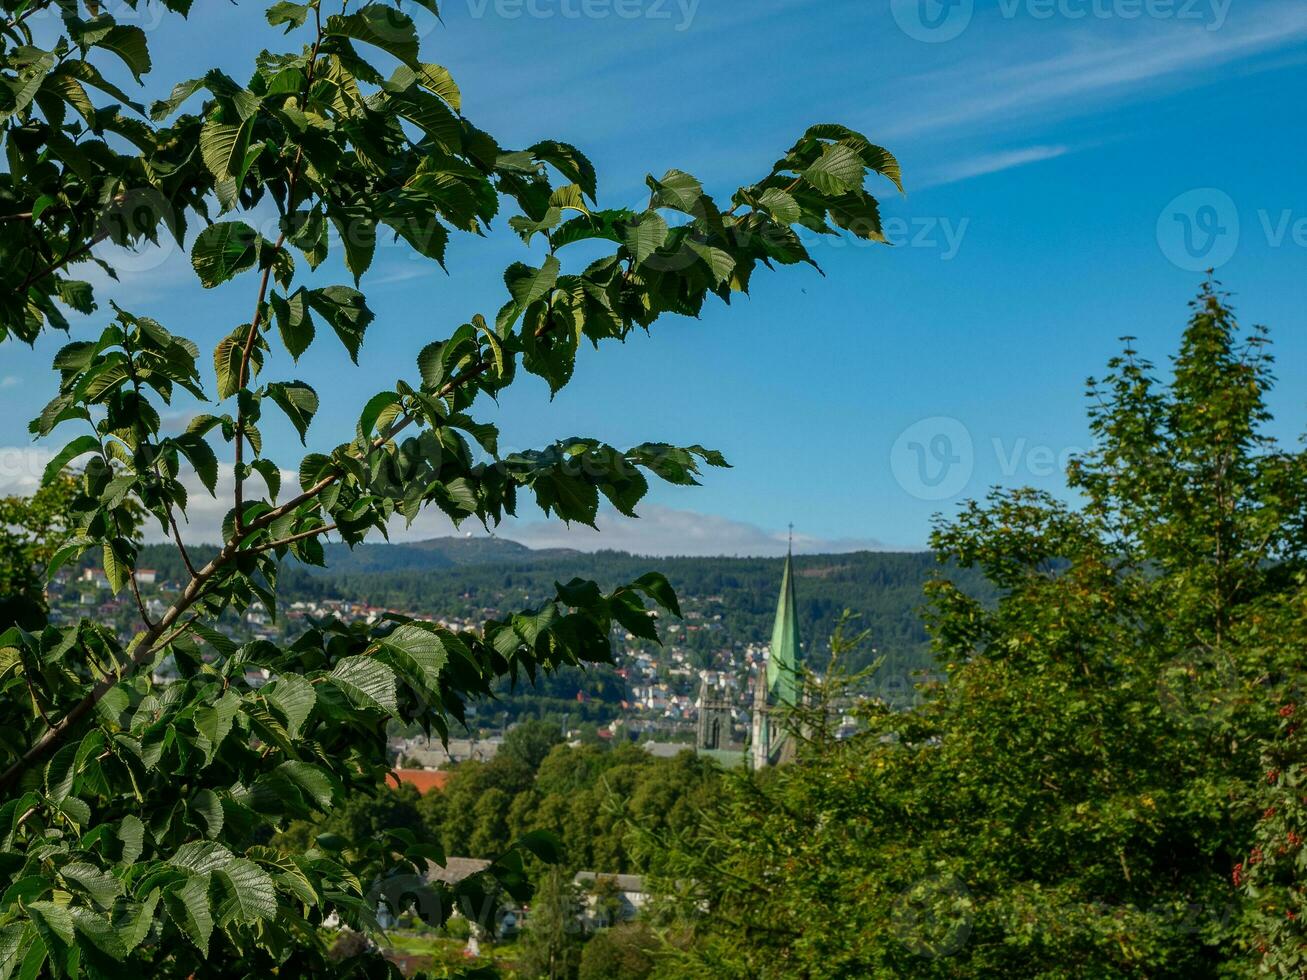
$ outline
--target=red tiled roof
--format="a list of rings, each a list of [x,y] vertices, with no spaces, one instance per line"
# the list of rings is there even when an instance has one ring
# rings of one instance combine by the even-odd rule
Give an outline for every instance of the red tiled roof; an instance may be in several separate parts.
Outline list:
[[[434,788],[439,791],[444,790],[451,775],[450,771],[438,770],[410,769],[396,769],[390,775],[396,780],[396,788],[402,783],[412,784],[420,794],[424,794]]]

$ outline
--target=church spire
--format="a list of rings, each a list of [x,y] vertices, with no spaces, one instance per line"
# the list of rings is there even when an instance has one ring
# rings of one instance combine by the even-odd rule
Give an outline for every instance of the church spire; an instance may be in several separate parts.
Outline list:
[[[781,588],[767,663],[767,686],[777,702],[792,706],[796,704],[799,683],[798,666],[801,650],[797,624],[797,607],[793,574],[792,546],[785,560]]]

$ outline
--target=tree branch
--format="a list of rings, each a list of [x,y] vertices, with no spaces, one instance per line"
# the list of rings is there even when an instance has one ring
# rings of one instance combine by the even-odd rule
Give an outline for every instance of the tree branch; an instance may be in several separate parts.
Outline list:
[[[242,355],[237,378],[237,391],[243,390],[247,382],[249,364],[262,323],[264,305],[272,271],[272,264],[263,270],[250,330]],[[234,519],[236,536],[240,536],[244,528],[243,458],[244,454],[245,416],[244,409],[238,405],[238,414],[235,429],[234,503],[235,507]],[[305,75],[304,93],[312,88],[317,58],[323,38],[320,9],[315,5],[316,36]],[[286,206],[288,213],[292,213],[295,206],[295,192],[303,158],[303,146],[298,149],[288,180]],[[273,247],[274,252],[283,248],[287,234],[282,230]]]

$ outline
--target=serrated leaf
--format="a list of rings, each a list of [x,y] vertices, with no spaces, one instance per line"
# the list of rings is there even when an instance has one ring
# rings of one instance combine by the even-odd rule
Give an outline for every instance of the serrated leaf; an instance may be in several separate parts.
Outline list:
[[[220,797],[211,789],[205,788],[195,795],[190,802],[189,806],[190,812],[202,822],[204,831],[208,837],[215,838],[220,834],[224,823],[224,813]]]
[[[192,248],[192,264],[205,288],[212,288],[253,267],[258,260],[261,238],[251,227],[241,221],[217,222],[200,233]]]
[[[115,832],[122,846],[121,862],[129,866],[135,863],[143,851],[144,839],[144,825],[140,818],[133,814],[129,814],[121,820]]]
[[[74,926],[77,934],[83,937],[99,950],[119,962],[127,957],[129,951],[125,942],[109,920],[104,916],[82,907],[73,907],[71,911]]]
[[[316,695],[312,684],[302,676],[291,674],[279,677],[260,691],[270,704],[277,708],[286,719],[288,733],[292,739],[299,737],[301,728],[310,715],[316,703]]]
[[[398,709],[395,675],[389,667],[374,658],[365,656],[350,656],[339,661],[329,676],[330,680],[358,706],[378,709],[393,715]]]
[[[206,760],[211,761],[220,745],[230,732],[241,703],[241,695],[229,690],[222,695],[212,707],[204,707],[197,709],[194,716],[196,728],[208,741],[206,752]]]
[[[522,263],[515,263],[505,272],[505,282],[514,300],[520,308],[524,309],[536,300],[546,295],[556,285],[561,266],[558,259],[550,254],[539,269],[533,268]]]
[[[778,188],[770,188],[761,195],[758,202],[779,223],[789,225],[798,221],[802,216],[802,210],[796,199],[789,193]]]
[[[132,25],[114,25],[94,45],[117,54],[132,73],[137,82],[141,82],[141,76],[150,72],[151,62],[146,35],[142,28]]]
[[[105,541],[102,550],[102,565],[111,590],[115,594],[121,591],[130,578],[131,569],[124,556],[119,554],[117,544],[112,541]]]
[[[639,221],[628,226],[623,242],[632,255],[637,265],[642,264],[664,244],[668,235],[668,227],[665,220],[655,212],[648,212],[640,216]]]
[[[306,293],[302,289],[285,298],[274,295],[271,300],[280,335],[284,345],[295,361],[309,348],[315,336],[315,327],[309,307],[306,301]]]
[[[835,196],[843,194],[862,185],[864,174],[863,162],[857,153],[850,148],[841,144],[831,144],[826,147],[821,156],[809,167],[803,173],[804,178],[818,190],[824,194]]]
[[[48,901],[37,901],[26,904],[25,908],[38,932],[49,948],[58,948],[58,944],[50,942],[53,938],[59,940],[65,945],[72,945],[74,941],[74,927],[71,913],[68,907]]]
[[[233,923],[249,925],[261,921],[269,921],[275,918],[277,909],[275,888],[270,874],[246,858],[236,858],[212,873],[220,895],[217,911],[217,923],[224,926]]]
[[[325,34],[345,37],[372,45],[390,54],[411,67],[416,67],[419,50],[419,41],[414,23],[408,15],[392,7],[382,4],[375,4],[348,15],[334,15],[328,18],[325,24]]]
[[[253,128],[252,120],[246,120],[239,123],[227,123],[210,120],[204,124],[200,136],[200,149],[205,165],[216,179],[236,181],[243,176]]]
[[[419,682],[421,693],[428,696],[438,692],[441,672],[448,660],[448,654],[440,637],[432,630],[416,624],[403,624],[382,641],[382,645],[395,659],[398,665]]]
[[[209,941],[214,925],[209,896],[209,873],[201,873],[190,877],[178,887],[166,893],[163,899],[169,916],[179,929],[199,950],[203,955],[207,956]]]
[[[292,760],[281,764],[275,770],[291,782],[323,812],[327,811],[339,793],[338,787],[332,779],[324,770],[305,762]]]
[[[314,389],[304,382],[293,381],[275,383],[268,385],[268,394],[287,416],[304,443],[308,428],[319,407],[319,398]]]
[[[93,435],[83,435],[76,438],[62,449],[46,466],[42,478],[42,485],[49,485],[60,475],[65,467],[75,459],[87,453],[97,453],[101,450],[99,441]]]
[[[729,279],[735,267],[735,260],[730,254],[721,249],[688,240],[685,244],[709,267],[715,282],[719,284]]]
[[[86,862],[73,862],[63,867],[60,872],[64,878],[90,897],[95,904],[107,909],[121,893],[121,886],[117,879],[107,872]]]

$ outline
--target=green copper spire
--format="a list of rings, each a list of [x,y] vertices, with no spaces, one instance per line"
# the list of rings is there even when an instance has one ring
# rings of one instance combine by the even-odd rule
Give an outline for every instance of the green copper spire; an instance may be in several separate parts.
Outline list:
[[[797,670],[801,651],[797,625],[797,613],[791,551],[787,556],[784,567],[782,584],[767,663],[767,683],[769,692],[773,694],[777,702],[792,706],[796,705],[799,681]]]

